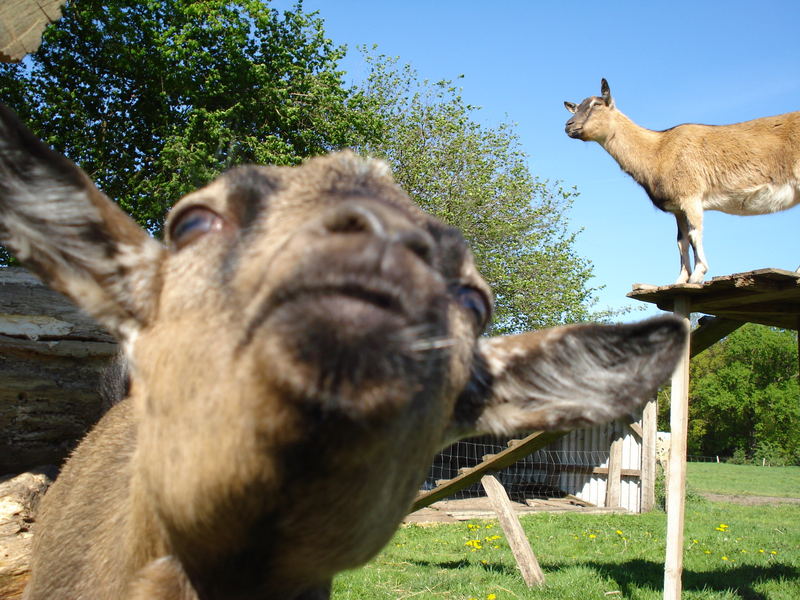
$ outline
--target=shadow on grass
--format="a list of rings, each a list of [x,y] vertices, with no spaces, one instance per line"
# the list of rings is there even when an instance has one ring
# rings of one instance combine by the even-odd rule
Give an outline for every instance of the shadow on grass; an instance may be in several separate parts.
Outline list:
[[[683,589],[687,591],[731,591],[737,594],[744,600],[767,600],[767,596],[755,590],[756,584],[775,579],[783,579],[788,582],[795,581],[800,582],[800,570],[794,567],[779,563],[767,566],[745,565],[715,570],[705,571],[683,570]],[[621,563],[582,562],[569,565],[552,564],[543,566],[544,570],[552,572],[574,567],[589,567],[602,576],[614,580],[626,597],[636,589],[648,588],[656,591],[663,589],[664,567],[662,563],[642,560],[633,560]]]
[[[498,563],[489,562],[476,564],[465,560],[441,562],[436,562],[421,560],[409,560],[408,563],[421,567],[431,567],[439,569],[459,569],[471,566],[478,566],[493,573],[499,573],[506,575],[514,576],[520,574],[517,568]]]
[[[687,591],[731,591],[744,600],[768,600],[768,596],[754,590],[756,585],[769,580],[784,579],[789,586],[793,580],[800,586],[800,569],[780,563],[774,563],[767,566],[743,565],[716,570],[704,571],[683,570],[683,589]],[[578,567],[594,569],[600,576],[613,580],[626,598],[637,590],[646,589],[657,591],[663,590],[664,568],[662,563],[643,560],[632,560],[620,563],[580,562],[568,564],[541,564],[546,574]],[[422,567],[430,567],[455,570],[477,565],[466,560],[440,562],[411,559],[410,563]],[[502,564],[489,562],[479,565],[486,570],[514,577],[519,577],[518,569]]]

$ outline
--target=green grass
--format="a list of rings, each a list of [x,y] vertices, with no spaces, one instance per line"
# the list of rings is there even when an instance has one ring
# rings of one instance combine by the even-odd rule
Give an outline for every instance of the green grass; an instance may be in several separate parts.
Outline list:
[[[654,600],[662,598],[665,526],[666,518],[662,512],[639,515],[538,514],[522,517],[522,522],[546,576],[545,588],[530,591],[522,581],[500,527],[493,520],[427,527],[411,526],[402,528],[383,552],[364,568],[342,574],[334,581],[334,600],[477,599],[587,600],[616,598]],[[687,506],[684,563],[684,598],[688,600],[797,600],[800,596],[800,507],[793,505],[750,507],[697,501]]]
[[[763,467],[751,465],[740,465],[725,463],[688,463],[687,468],[687,483],[689,488],[694,490],[724,494],[732,494],[786,497],[800,497],[800,467]]]

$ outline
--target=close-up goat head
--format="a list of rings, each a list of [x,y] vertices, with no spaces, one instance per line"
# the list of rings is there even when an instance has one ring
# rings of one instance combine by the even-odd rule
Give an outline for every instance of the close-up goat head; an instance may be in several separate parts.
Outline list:
[[[0,112],[0,241],[53,288],[62,292],[120,339],[130,374],[130,391],[82,441],[43,500],[38,517],[28,599],[327,599],[334,574],[367,562],[386,544],[411,506],[436,452],[455,439],[484,432],[503,435],[533,430],[564,430],[606,422],[635,411],[670,374],[687,339],[683,323],[668,317],[620,326],[576,325],[504,337],[481,336],[491,319],[493,297],[460,233],[425,213],[395,184],[386,164],[344,152],[309,160],[300,167],[239,167],[177,202],[166,221],[164,243],[152,238],[99,191],[79,168],[44,145],[4,106]]]

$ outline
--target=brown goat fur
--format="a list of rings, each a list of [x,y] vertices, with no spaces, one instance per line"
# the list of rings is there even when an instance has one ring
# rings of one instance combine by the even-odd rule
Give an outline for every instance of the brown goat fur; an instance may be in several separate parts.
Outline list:
[[[604,78],[601,82],[601,96],[586,97],[580,104],[565,102],[565,107],[574,115],[566,123],[566,134],[577,139],[597,142],[644,188],[655,206],[675,215],[678,227],[678,243],[682,268],[676,283],[701,283],[708,268],[702,243],[703,210],[716,210],[735,215],[765,214],[788,209],[800,203],[800,111],[723,126],[684,124],[662,131],[654,131],[640,127],[617,109],[607,82]],[[691,267],[689,246],[694,251],[695,265]]]
[[[167,219],[165,244],[152,239],[98,191],[78,168],[40,143],[5,107],[0,108],[0,239],[54,288],[64,292],[120,338],[130,367],[129,396],[113,407],[72,455],[42,503],[26,600],[256,599],[323,600],[336,572],[363,564],[381,549],[409,509],[436,451],[452,440],[481,431],[502,434],[535,429],[561,430],[604,422],[629,413],[652,394],[671,371],[687,339],[683,324],[669,317],[623,326],[577,325],[506,337],[481,337],[491,313],[491,296],[460,233],[422,212],[393,181],[384,164],[345,152],[311,160],[298,168],[240,167],[178,202]]]

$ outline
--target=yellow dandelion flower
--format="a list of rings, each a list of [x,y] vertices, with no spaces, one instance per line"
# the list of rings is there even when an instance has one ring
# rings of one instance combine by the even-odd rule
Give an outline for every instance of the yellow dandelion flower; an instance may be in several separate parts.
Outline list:
[[[618,529],[615,533],[621,536],[622,534],[623,536],[623,532],[622,531]]]
[[[587,536],[591,539],[595,539],[597,536],[594,534],[590,534]]]
[[[728,561],[730,559],[726,556],[722,556],[722,560],[724,561]]]
[[[486,600],[495,600],[497,599],[497,595],[493,593],[491,593],[486,596]]]

